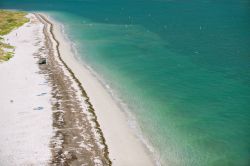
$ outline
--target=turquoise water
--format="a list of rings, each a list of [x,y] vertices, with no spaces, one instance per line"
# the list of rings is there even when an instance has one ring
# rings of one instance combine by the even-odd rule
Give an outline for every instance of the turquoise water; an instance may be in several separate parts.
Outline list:
[[[136,118],[145,136],[158,152],[162,165],[181,166],[245,166],[250,165],[250,23],[250,2],[246,0],[220,0],[216,1],[210,0],[125,0],[47,0],[41,1],[21,0],[2,0],[0,4],[1,8],[16,8],[26,10],[38,10],[48,12],[57,20],[64,24],[65,31],[76,46],[79,56],[101,76],[105,79],[109,85],[129,108]]]

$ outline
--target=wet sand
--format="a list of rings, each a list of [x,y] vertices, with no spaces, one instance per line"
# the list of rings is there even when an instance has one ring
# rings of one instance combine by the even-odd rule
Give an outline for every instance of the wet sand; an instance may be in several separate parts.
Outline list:
[[[65,34],[63,34],[63,30],[59,23],[58,23],[46,14],[42,13],[42,17],[43,16],[53,24],[52,33],[56,39],[60,44],[58,48],[61,54],[61,58],[74,74],[75,77],[77,78],[87,94],[92,105],[97,118],[98,123],[103,133],[104,139],[105,137],[107,148],[108,146],[109,157],[113,165],[118,166],[148,166],[155,165],[156,162],[152,156],[152,152],[150,152],[138,137],[133,129],[129,125],[129,119],[125,113],[116,102],[111,94],[107,90],[94,73],[80,60],[76,56],[72,51],[73,50],[70,42],[65,38]]]

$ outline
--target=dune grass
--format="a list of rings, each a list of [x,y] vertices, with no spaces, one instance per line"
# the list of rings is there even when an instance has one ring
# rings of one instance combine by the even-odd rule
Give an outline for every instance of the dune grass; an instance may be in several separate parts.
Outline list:
[[[12,30],[21,26],[25,23],[29,21],[29,19],[25,17],[26,13],[25,12],[17,11],[0,10],[0,61],[4,61],[8,60],[12,57],[14,53],[13,54],[14,47],[4,42],[3,34],[4,35],[5,35],[11,32]]]

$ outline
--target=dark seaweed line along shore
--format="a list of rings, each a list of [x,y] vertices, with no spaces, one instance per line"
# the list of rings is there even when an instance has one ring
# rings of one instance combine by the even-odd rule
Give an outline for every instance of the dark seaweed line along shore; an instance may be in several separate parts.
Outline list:
[[[104,153],[105,160],[106,160],[105,164],[110,165],[112,165],[112,163],[110,159],[109,158],[109,154],[108,147],[105,140],[102,130],[101,130],[99,122],[97,121],[97,117],[95,113],[95,111],[91,103],[87,94],[79,80],[77,79],[75,75],[72,71],[63,60],[61,57],[60,51],[59,48],[60,43],[59,42],[56,38],[53,32],[53,24],[42,15],[40,14],[35,14],[38,19],[45,25],[44,28],[44,33],[46,34],[47,25],[49,25],[49,32],[51,35],[56,44],[56,50],[58,58],[64,66],[65,68],[70,74],[72,78],[77,84],[79,89],[80,89],[81,93],[84,98],[86,105],[87,103],[88,108],[88,112],[91,113],[92,117],[94,117],[90,119],[95,123],[95,128],[97,132],[100,136],[101,142],[104,147],[103,149]]]

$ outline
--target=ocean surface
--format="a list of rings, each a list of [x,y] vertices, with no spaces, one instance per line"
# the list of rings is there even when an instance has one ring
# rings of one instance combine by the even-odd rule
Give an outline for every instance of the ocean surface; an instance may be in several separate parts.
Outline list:
[[[153,146],[162,165],[179,166],[250,166],[250,0],[244,0],[113,0],[4,0],[0,0],[0,8],[19,9],[30,11],[41,11],[49,13],[52,17],[63,24],[65,32],[74,44],[77,51],[77,56],[100,76],[122,104],[136,119],[138,125],[149,145]]]

